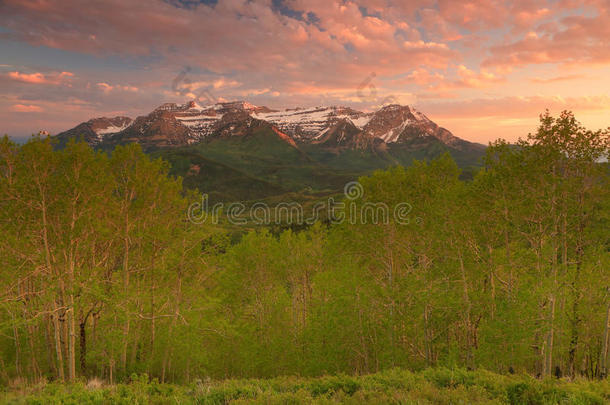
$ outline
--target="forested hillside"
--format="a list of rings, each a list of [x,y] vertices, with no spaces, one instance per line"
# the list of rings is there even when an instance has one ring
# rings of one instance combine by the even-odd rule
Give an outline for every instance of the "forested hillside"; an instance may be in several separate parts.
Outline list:
[[[0,142],[0,385],[11,381],[68,380],[97,377],[110,382],[126,381],[131,375],[145,373],[163,382],[183,383],[206,378],[264,378],[282,375],[365,374],[398,367],[414,370],[443,366],[543,375],[606,377],[610,358],[610,180],[608,164],[609,131],[587,131],[567,112],[556,118],[543,114],[538,130],[516,145],[498,141],[488,148],[485,164],[472,181],[461,181],[459,168],[449,155],[405,168],[397,166],[359,179],[364,193],[351,201],[359,208],[368,203],[384,203],[391,209],[402,203],[409,204],[408,220],[379,220],[371,210],[357,220],[317,223],[302,231],[275,233],[263,226],[232,241],[223,222],[196,224],[186,218],[189,205],[200,198],[169,174],[169,164],[144,154],[138,145],[118,146],[109,154],[92,150],[86,143],[72,143],[56,151],[49,140],[35,137],[21,147],[4,138]]]
[[[269,199],[290,199],[289,193],[299,193],[298,200],[307,200],[321,193],[326,196],[337,193],[345,183],[377,170],[397,165],[409,166],[415,159],[432,159],[449,152],[463,170],[463,178],[472,178],[473,171],[480,167],[486,146],[458,138],[435,123],[411,106],[387,105],[375,112],[366,113],[338,106],[289,109],[278,111],[241,101],[223,102],[203,106],[192,100],[184,104],[165,103],[147,115],[132,120],[127,117],[95,118],[53,136],[57,148],[62,148],[71,140],[83,140],[96,149],[111,150],[118,146],[138,142],[146,152],[170,162],[170,174],[182,177],[186,188],[196,188],[208,194],[210,201],[219,202]]]

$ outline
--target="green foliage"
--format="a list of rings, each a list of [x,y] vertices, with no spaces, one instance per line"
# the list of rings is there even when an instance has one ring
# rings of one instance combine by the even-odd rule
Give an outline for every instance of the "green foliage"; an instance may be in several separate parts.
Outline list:
[[[360,176],[369,174],[378,169],[385,169],[399,165],[408,166],[419,160],[435,159],[449,152],[460,166],[466,168],[466,177],[472,177],[472,172],[480,166],[481,150],[469,152],[448,148],[438,140],[426,138],[426,146],[404,144],[398,145],[390,144],[387,151],[368,149],[349,149],[340,151],[304,144],[294,147],[279,138],[270,129],[264,128],[245,136],[217,138],[194,146],[182,148],[160,150],[153,152],[153,156],[159,156],[171,163],[171,174],[183,177],[185,186],[210,194],[210,201],[232,201],[259,200],[277,196],[283,200],[294,200],[293,192],[305,197],[321,192],[325,196],[342,190],[344,184]]]
[[[325,193],[312,191],[323,184],[340,184],[346,172],[335,176],[284,142],[262,142],[269,134],[259,133],[227,147],[212,142],[193,155],[177,149],[166,155],[173,163],[144,154],[138,146],[118,146],[109,156],[74,142],[57,151],[48,140],[35,137],[20,147],[3,138],[0,146],[0,386],[34,385],[41,381],[70,381],[71,385],[50,384],[31,396],[32,401],[149,402],[165,402],[170,396],[207,403],[243,402],[450,403],[600,403],[608,400],[608,381],[567,383],[560,378],[602,378],[608,375],[610,347],[610,233],[610,192],[608,162],[608,132],[586,130],[567,112],[556,118],[543,114],[538,132],[513,146],[500,141],[489,147],[484,168],[466,183],[456,161],[447,153],[431,161],[415,161],[408,167],[396,166],[359,178],[363,195],[340,201],[357,214],[338,224],[330,213],[325,222],[297,229],[284,224],[266,229],[187,222],[186,210],[197,197],[174,175],[199,165],[201,180],[221,195],[257,199],[269,186],[293,191],[304,178],[311,178],[309,192],[287,194],[312,204]],[[93,376],[112,385],[95,391],[77,383]],[[201,377],[227,381],[176,387],[165,382],[191,384]],[[252,186],[246,194],[233,194],[232,183]],[[364,208],[372,206],[388,209],[385,216]],[[399,207],[406,211],[403,219],[394,215]],[[226,168],[213,159],[232,162]],[[523,374],[539,376],[541,380],[517,376]],[[271,378],[244,381],[233,378]],[[250,171],[254,161],[260,172]]]
[[[0,395],[0,402],[12,404],[130,404],[134,403],[159,404],[173,403],[188,404],[355,404],[450,404],[458,403],[479,404],[517,404],[521,405],[552,404],[596,405],[606,403],[610,398],[609,386],[600,382],[539,381],[523,376],[508,377],[484,371],[471,372],[461,369],[428,369],[421,373],[414,373],[399,369],[393,369],[378,373],[354,377],[343,375],[311,378],[282,377],[265,380],[252,380],[198,381],[189,385],[161,384],[154,380],[150,381],[147,376],[139,376],[124,384],[95,387],[82,384],[43,384],[18,391],[9,391]]]

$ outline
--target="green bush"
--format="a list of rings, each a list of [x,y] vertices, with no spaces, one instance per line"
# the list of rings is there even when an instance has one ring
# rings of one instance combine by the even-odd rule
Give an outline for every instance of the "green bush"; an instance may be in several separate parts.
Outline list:
[[[532,386],[531,384],[524,382],[517,383],[511,384],[506,389],[508,398],[511,405],[536,405],[543,404],[543,397],[539,387]]]
[[[315,397],[323,395],[332,394],[341,391],[351,396],[360,389],[361,385],[357,380],[352,377],[344,376],[339,376],[335,377],[326,377],[314,380],[310,385],[309,388],[311,395]]]
[[[441,388],[447,388],[454,387],[461,385],[469,386],[474,384],[474,373],[461,369],[455,369],[440,368],[436,369],[428,369],[423,372],[424,377],[429,381],[433,382],[437,386]]]
[[[537,380],[530,377],[517,375],[505,376],[483,370],[469,371],[461,369],[431,368],[420,372],[392,369],[369,375],[359,376],[338,375],[313,378],[283,377],[268,379],[253,379],[195,382],[189,385],[162,384],[146,375],[131,375],[129,383],[94,387],[80,383],[68,384],[52,383],[9,389],[0,392],[0,404],[174,404],[197,404],[214,405],[237,404],[436,404],[444,405],[465,404],[571,405],[600,405],[610,403],[610,382],[606,380]]]

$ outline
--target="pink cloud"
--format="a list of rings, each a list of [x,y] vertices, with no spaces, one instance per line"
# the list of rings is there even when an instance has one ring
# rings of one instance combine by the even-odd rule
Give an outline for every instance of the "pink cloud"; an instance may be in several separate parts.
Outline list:
[[[178,8],[160,0],[148,2],[145,8],[137,0],[111,0],[89,3],[86,11],[78,0],[0,0],[0,25],[8,30],[1,37],[27,47],[42,46],[102,57],[118,55],[127,62],[144,60],[145,70],[78,70],[78,76],[58,68],[52,74],[40,67],[7,66],[0,78],[13,98],[5,102],[5,111],[15,104],[43,106],[44,113],[65,108],[65,100],[77,97],[90,105],[78,117],[118,110],[142,113],[165,101],[181,101],[207,88],[216,99],[250,98],[254,103],[273,103],[278,106],[345,102],[360,108],[369,107],[390,94],[410,102],[414,94],[436,112],[438,100],[459,104],[443,105],[448,115],[463,108],[465,116],[474,117],[503,110],[525,113],[563,104],[553,97],[532,95],[533,83],[542,84],[539,91],[563,93],[568,81],[586,77],[602,77],[606,72],[587,71],[594,64],[610,66],[610,14],[608,0],[411,0],[283,0],[283,5],[291,9],[295,19],[278,11],[271,0],[224,0],[211,7],[204,4],[189,8]],[[374,73],[375,97],[358,97],[358,87]],[[173,86],[173,80],[186,65],[192,67],[187,79]],[[594,109],[597,99],[589,103],[574,100],[574,105],[603,114],[604,110]],[[607,81],[601,80],[589,89],[597,93],[607,92]],[[146,24],[133,24],[135,15]],[[547,77],[542,69],[548,68],[554,77]],[[587,89],[578,88],[578,94],[585,94]]]
[[[39,72],[31,73],[23,73],[16,71],[8,72],[7,76],[12,80],[25,83],[36,84],[57,84],[61,83],[63,79],[75,76],[70,72],[65,72],[48,74],[44,74]]]
[[[27,83],[41,84],[42,83],[49,83],[42,73],[38,73],[26,74],[18,72],[9,72],[8,75],[11,79],[22,82]]]
[[[98,83],[97,84],[97,85],[102,91],[107,92],[111,91],[113,88],[112,86],[106,83],[102,82]]]
[[[425,102],[419,107],[434,121],[450,130],[457,136],[470,140],[484,143],[499,138],[515,141],[520,137],[524,137],[529,133],[534,131],[539,124],[539,115],[548,109],[555,115],[566,109],[574,112],[577,118],[583,122],[588,128],[595,129],[609,127],[605,112],[610,110],[610,96],[606,95],[578,97],[544,96],[512,96],[492,98],[483,98],[438,102]]]
[[[529,80],[534,83],[545,84],[561,82],[574,80],[585,79],[587,78],[587,76],[579,74],[573,74],[571,75],[559,76],[547,78],[542,78],[536,77]]]
[[[575,65],[590,64],[607,64],[610,60],[610,8],[601,2],[596,9],[596,16],[573,15],[539,26],[536,31],[530,31],[517,40],[490,48],[491,56],[482,61],[484,66],[512,67],[546,63]]]
[[[213,8],[202,5],[193,10],[180,9],[163,2],[154,2],[142,8],[140,2],[112,0],[102,3],[91,3],[87,12],[81,11],[80,3],[75,0],[37,2],[33,0],[6,0],[2,7],[0,22],[11,30],[11,38],[34,44],[80,52],[98,54],[147,55],[154,52],[182,65],[200,66],[215,72],[259,72],[275,82],[289,82],[296,79],[301,81],[306,76],[316,83],[327,84],[343,81],[357,83],[373,70],[381,74],[397,74],[419,66],[445,67],[449,62],[460,58],[459,54],[441,41],[424,41],[412,22],[363,15],[355,1],[333,2],[323,1],[287,2],[296,9],[314,13],[318,19],[316,25],[290,18],[273,11],[268,1],[221,1]],[[137,15],[147,24],[133,24],[131,15]]]
[[[463,34],[460,33],[458,28],[451,24],[435,9],[431,8],[426,8],[419,11],[419,14],[421,18],[421,25],[426,31],[428,33],[434,36],[435,38],[446,41],[455,41],[463,38]]]
[[[433,73],[424,68],[420,68],[412,71],[407,77],[404,83],[414,83],[421,86],[435,85],[441,82],[445,81],[445,76],[437,72]]]
[[[559,111],[566,109],[581,112],[587,112],[606,111],[610,109],[610,95],[598,95],[594,96],[567,97],[557,96],[516,96],[481,98],[446,102],[430,103],[426,104],[427,112],[448,118],[470,118],[493,117],[513,118],[536,117],[546,109]]]
[[[104,93],[108,93],[112,91],[124,91],[135,92],[139,91],[138,87],[126,85],[111,85],[107,83],[103,82],[100,82],[96,84]]]
[[[466,87],[477,88],[484,87],[491,84],[496,83],[502,82],[504,80],[493,73],[482,70],[478,72],[472,70],[463,65],[458,65],[457,72],[459,79],[452,84],[453,86],[458,87]]]
[[[470,88],[484,88],[495,84],[504,82],[504,78],[490,72],[483,70],[478,72],[470,69],[463,65],[459,65],[455,68],[446,69],[444,74],[437,72],[432,72],[423,68],[415,69],[405,78],[398,81],[397,84],[415,84],[426,90],[426,97],[431,97],[434,93],[440,98],[452,98],[448,91],[457,89]]]
[[[395,0],[342,1],[312,0],[285,0],[285,4],[301,16],[301,20],[287,17],[273,10],[268,0],[251,1],[237,0],[219,2],[213,7],[202,5],[193,9],[180,9],[161,1],[151,3],[144,8],[135,0],[112,0],[90,4],[87,12],[82,12],[77,0],[4,0],[0,21],[11,30],[10,38],[40,45],[86,53],[140,55],[159,54],[185,65],[194,64],[215,71],[261,71],[279,80],[287,76],[319,73],[327,77],[331,70],[327,66],[342,72],[348,68],[362,77],[376,65],[379,73],[391,75],[419,67],[446,68],[449,62],[461,63],[466,51],[453,48],[454,43],[472,47],[475,43],[481,56],[488,48],[491,54],[485,61],[485,66],[511,66],[558,61],[606,60],[609,33],[606,8],[603,1],[584,1],[600,12],[597,17],[571,16],[562,18],[559,32],[549,33],[554,18],[562,12],[575,8],[574,2],[564,1],[557,3],[547,0],[472,0],[461,2],[450,0],[418,0],[407,2]],[[506,40],[500,42],[482,34],[487,29],[509,29]],[[538,38],[519,36],[525,29],[540,34]],[[131,15],[137,15],[147,24],[133,24]],[[308,22],[310,12],[317,17],[314,23]],[[361,12],[363,6],[369,14]]]
[[[40,106],[34,105],[14,104],[16,105],[11,106],[10,110],[14,112],[25,113],[40,112],[44,111],[43,110]]]

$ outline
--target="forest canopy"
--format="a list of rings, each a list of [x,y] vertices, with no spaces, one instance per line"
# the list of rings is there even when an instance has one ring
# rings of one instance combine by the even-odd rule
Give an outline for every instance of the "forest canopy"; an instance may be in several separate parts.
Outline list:
[[[272,232],[263,226],[234,241],[223,224],[193,224],[185,215],[197,193],[184,189],[180,178],[169,176],[169,163],[147,156],[137,145],[119,146],[109,154],[75,141],[58,150],[48,138],[34,137],[20,146],[3,137],[0,146],[0,384],[16,378],[67,380],[96,376],[111,381],[124,381],[134,373],[146,373],[162,381],[185,382],[195,378],[270,377],[281,375],[365,374],[396,367],[417,370],[434,366],[482,368],[502,373],[514,371],[544,376],[552,374],[602,376],[608,373],[610,334],[610,236],[609,131],[587,131],[568,111],[555,118],[545,113],[536,132],[514,145],[499,140],[489,146],[483,166],[472,181],[461,181],[458,167],[448,155],[405,168],[395,167],[358,179],[364,190],[355,203],[382,202],[391,207],[408,202],[416,222],[316,224],[301,231]]]

